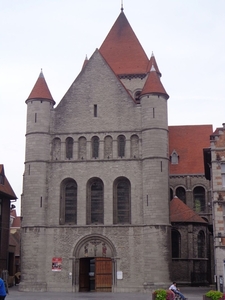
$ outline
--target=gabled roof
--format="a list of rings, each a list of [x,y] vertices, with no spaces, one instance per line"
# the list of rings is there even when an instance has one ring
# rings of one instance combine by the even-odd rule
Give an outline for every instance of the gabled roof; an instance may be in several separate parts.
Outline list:
[[[3,180],[2,182],[0,179],[0,194],[2,194],[11,200],[16,200],[17,198],[15,194],[6,177],[4,173],[4,168],[3,164],[0,164],[0,175]]]
[[[125,15],[122,10],[121,12],[101,46],[99,50],[105,59],[117,75],[132,74],[146,74],[149,60],[139,41],[136,36]]]
[[[147,94],[155,94],[160,95],[158,94],[165,96],[166,99],[170,98],[169,97],[160,80],[160,78],[153,65],[150,71],[144,86],[142,92],[141,91],[141,96]]]
[[[213,132],[212,125],[188,125],[184,126],[169,126],[169,156],[175,150],[178,155],[178,164],[170,164],[170,175],[181,174],[204,174],[204,167],[203,148],[210,147],[210,136]]]
[[[206,223],[207,225],[207,222],[196,213],[183,202],[177,197],[174,197],[170,202],[170,219],[171,223],[176,222],[187,223]]]
[[[27,100],[34,99],[42,99],[51,100],[55,105],[55,101],[53,99],[47,84],[44,77],[43,72],[41,71],[37,80]]]

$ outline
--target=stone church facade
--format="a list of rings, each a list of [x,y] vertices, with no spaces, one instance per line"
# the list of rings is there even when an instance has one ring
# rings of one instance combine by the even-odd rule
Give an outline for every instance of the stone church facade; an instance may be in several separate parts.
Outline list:
[[[132,29],[122,9],[120,14],[100,48],[95,51],[90,59],[86,60],[80,73],[57,106],[51,94],[42,72],[40,74],[26,102],[27,108],[26,149],[22,201],[22,278],[19,290],[48,291],[94,291],[135,292],[151,291],[156,288],[169,285],[171,278],[171,228],[169,206],[169,187],[175,192],[176,185],[173,178],[169,186],[170,165],[169,138],[167,115],[167,101],[169,97],[161,81],[161,75],[154,56],[148,58]],[[184,280],[189,281],[190,271]]]

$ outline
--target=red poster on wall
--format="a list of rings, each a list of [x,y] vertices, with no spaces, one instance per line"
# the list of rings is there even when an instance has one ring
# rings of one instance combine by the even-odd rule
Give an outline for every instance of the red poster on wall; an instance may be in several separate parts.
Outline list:
[[[52,260],[52,271],[61,271],[62,263],[62,258],[60,257],[53,257]]]

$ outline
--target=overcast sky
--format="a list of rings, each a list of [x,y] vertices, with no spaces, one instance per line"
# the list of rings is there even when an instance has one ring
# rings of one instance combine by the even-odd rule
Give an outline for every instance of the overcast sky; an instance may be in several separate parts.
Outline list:
[[[120,13],[122,0],[0,0],[0,120],[1,126],[0,163],[4,163],[5,173],[18,198],[17,205],[17,214],[20,215],[20,200],[22,191],[25,151],[26,107],[25,101],[30,93],[42,68],[46,80],[52,95],[57,105],[60,101],[78,74],[81,68],[86,55],[90,58],[96,48],[99,48]],[[225,119],[225,0],[123,0],[124,12],[146,53],[150,57],[153,52],[162,75],[161,81],[170,97],[168,101],[168,113],[169,125],[212,124],[214,129],[221,126]]]

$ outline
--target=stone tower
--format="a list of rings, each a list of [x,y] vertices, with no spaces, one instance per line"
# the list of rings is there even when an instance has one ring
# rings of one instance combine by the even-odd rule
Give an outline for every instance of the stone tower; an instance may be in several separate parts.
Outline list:
[[[170,233],[168,187],[168,153],[167,94],[160,80],[161,76],[154,55],[149,60],[122,10],[115,23],[101,46],[83,66],[82,70],[56,108],[42,73],[41,73],[33,90],[27,100],[27,119],[26,152],[22,212],[23,219],[22,228],[22,280],[20,290],[85,291],[150,291],[159,286],[169,286],[170,252]]]

